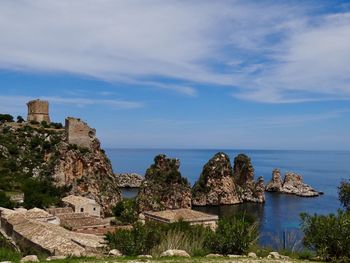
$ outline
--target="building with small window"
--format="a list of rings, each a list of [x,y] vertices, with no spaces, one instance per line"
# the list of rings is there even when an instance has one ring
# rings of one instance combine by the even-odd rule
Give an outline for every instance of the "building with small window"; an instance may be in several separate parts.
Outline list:
[[[72,208],[75,213],[83,213],[87,214],[91,216],[100,217],[101,211],[100,207],[98,204],[97,205],[95,200],[80,196],[79,196],[69,195],[71,196],[64,197],[62,200],[66,205]]]

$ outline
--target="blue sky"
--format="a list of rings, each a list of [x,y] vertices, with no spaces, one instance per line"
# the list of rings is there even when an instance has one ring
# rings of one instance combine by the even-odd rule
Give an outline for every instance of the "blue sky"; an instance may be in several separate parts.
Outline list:
[[[63,122],[66,116],[80,117],[94,127],[104,147],[131,148],[301,149],[319,150],[323,149],[350,150],[350,1],[205,1],[165,1],[161,0],[139,1],[122,1],[102,0],[98,5],[92,0],[76,1],[2,0],[0,6],[0,112],[26,116],[25,102],[34,98],[49,99],[52,121]]]

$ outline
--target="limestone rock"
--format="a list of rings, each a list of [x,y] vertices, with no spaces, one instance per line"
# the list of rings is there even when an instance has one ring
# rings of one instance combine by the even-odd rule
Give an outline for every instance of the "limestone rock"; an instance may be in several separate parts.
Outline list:
[[[280,259],[280,254],[277,252],[271,252],[270,251],[269,256],[271,256],[271,258],[276,259]]]
[[[175,256],[182,257],[190,257],[190,256],[187,252],[183,250],[172,249],[170,250],[165,251],[159,256],[164,257],[171,257]]]
[[[261,203],[265,202],[265,190],[264,181],[262,177],[258,178],[257,182],[254,181],[254,169],[248,156],[244,154],[240,154],[235,157],[234,161],[233,176],[235,181],[239,188],[239,192],[241,193],[241,198],[245,201]]]
[[[286,172],[284,179],[282,184],[282,182],[279,170],[275,169],[273,172],[272,179],[266,187],[265,189],[266,191],[283,193],[288,194],[292,194],[303,197],[310,197],[319,196],[323,192],[319,192],[314,189],[308,185],[304,183],[301,175],[291,172]]]
[[[63,260],[67,258],[67,257],[63,255],[60,255],[56,256],[51,256],[47,258],[46,257],[46,261],[61,260]]]
[[[123,255],[122,254],[118,249],[113,249],[109,251],[108,255],[113,256],[119,257]]]
[[[141,258],[146,258],[151,259],[154,257],[151,255],[139,255],[136,257]]]
[[[224,257],[224,255],[220,254],[209,254],[205,256],[208,258],[213,257]]]
[[[70,144],[69,145],[67,137],[69,137],[70,130],[66,130],[66,134],[62,141],[58,145],[58,149],[57,158],[54,164],[53,172],[52,176],[57,186],[70,186],[71,190],[68,194],[78,195],[94,199],[101,207],[104,214],[111,214],[112,207],[121,200],[121,194],[114,175],[110,161],[100,147],[100,142],[94,134],[90,134],[89,141],[89,148]],[[75,137],[79,136],[75,134]]]
[[[253,258],[257,258],[257,256],[254,252],[250,252],[249,254],[248,252],[248,257]]]
[[[299,196],[308,197],[316,196],[320,195],[320,192],[318,192],[312,188],[308,185],[304,183],[303,182],[301,175],[295,173],[289,172],[287,172],[284,179],[282,193],[294,194]]]
[[[136,200],[139,212],[148,211],[159,211],[169,209],[191,208],[191,190],[190,185],[186,178],[182,177],[179,171],[180,163],[178,159],[171,159],[166,157],[166,155],[159,155],[155,157],[154,162],[146,171],[145,179],[142,183]]]
[[[35,255],[28,255],[24,257],[20,260],[21,263],[28,262],[39,262],[39,260],[37,256]]]
[[[266,189],[266,191],[273,192],[280,192],[282,189],[282,183],[281,174],[279,169],[274,169],[272,173],[272,177],[271,181],[267,184]]]
[[[125,173],[123,174],[116,174],[116,181],[118,186],[124,188],[138,188],[140,187],[143,180],[143,177],[140,175],[136,173]]]
[[[220,152],[216,154],[204,165],[203,170],[198,181],[195,184],[192,191],[193,195],[193,205],[201,206],[210,205],[233,204],[241,203],[242,201],[241,197],[238,195],[235,183],[234,184],[233,177],[232,168],[229,157],[224,153]]]

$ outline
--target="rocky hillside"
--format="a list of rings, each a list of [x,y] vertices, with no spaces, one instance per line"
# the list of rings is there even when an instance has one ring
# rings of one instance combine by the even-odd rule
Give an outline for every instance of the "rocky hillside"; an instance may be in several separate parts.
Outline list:
[[[34,178],[33,181],[42,182],[46,182],[48,188],[50,184],[51,193],[54,187],[59,190],[56,197],[63,195],[73,194],[85,196],[93,198],[102,206],[103,210],[107,214],[111,212],[111,208],[121,199],[120,191],[116,184],[111,165],[109,160],[101,148],[98,139],[94,136],[91,137],[91,148],[85,148],[76,145],[68,143],[66,130],[60,129],[45,128],[38,124],[34,125],[11,123],[6,123],[0,125],[0,186],[2,191],[21,191],[26,187],[26,183],[30,178]],[[31,197],[25,196],[25,201]],[[46,189],[42,189],[44,193]]]
[[[262,203],[265,201],[264,188],[264,183],[262,178],[259,178],[256,183],[254,180],[254,170],[249,157],[243,154],[237,156],[234,161],[234,167],[232,168],[229,157],[224,153],[221,152],[214,155],[205,165],[199,179],[195,184],[192,191],[193,197],[193,204],[198,206],[236,204],[244,201],[248,201]]]
[[[155,157],[154,162],[146,171],[145,178],[141,185],[136,202],[140,212],[153,210],[156,211],[167,209],[191,208],[191,188],[189,183],[186,178],[182,177],[179,171],[180,163],[178,159],[174,159],[168,158],[164,155],[159,155]]]

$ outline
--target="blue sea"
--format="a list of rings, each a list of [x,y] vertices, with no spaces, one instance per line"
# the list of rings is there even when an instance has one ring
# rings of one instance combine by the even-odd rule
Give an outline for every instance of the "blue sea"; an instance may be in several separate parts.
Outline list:
[[[350,179],[350,151],[300,151],[278,150],[222,150],[230,156],[232,163],[235,156],[240,153],[245,153],[250,157],[255,170],[255,177],[263,176],[267,183],[271,178],[273,168],[280,168],[283,176],[286,171],[291,171],[296,172],[302,175],[305,183],[309,184],[317,190],[324,192],[324,195],[312,198],[304,198],[291,195],[287,195],[272,193],[266,193],[266,203],[262,205],[250,203],[228,206],[197,208],[204,211],[217,214],[221,216],[231,215],[240,211],[247,211],[253,214],[259,218],[261,233],[282,233],[289,230],[298,229],[300,226],[300,213],[304,212],[312,214],[324,214],[335,213],[341,206],[337,194],[337,188],[342,179]],[[106,152],[112,163],[115,173],[135,172],[144,175],[145,171],[153,162],[154,157],[158,154],[163,153],[170,157],[180,159],[181,164],[180,169],[183,176],[188,178],[192,185],[198,178],[204,165],[214,154],[220,150],[182,150],[152,149],[108,149]]]

